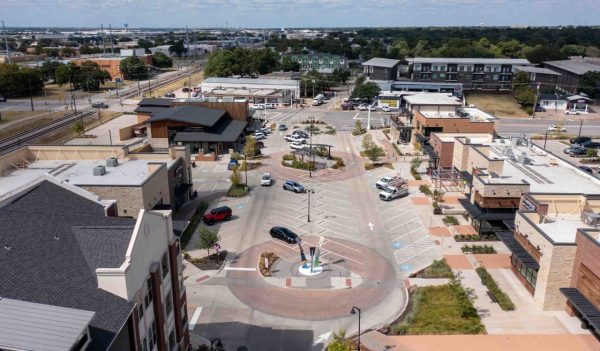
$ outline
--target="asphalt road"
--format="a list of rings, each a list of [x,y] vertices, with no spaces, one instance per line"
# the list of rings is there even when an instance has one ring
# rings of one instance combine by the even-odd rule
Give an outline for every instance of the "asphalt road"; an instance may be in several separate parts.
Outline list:
[[[524,119],[521,118],[517,119],[501,118],[496,123],[496,129],[498,133],[503,136],[516,135],[520,135],[545,134],[548,129],[548,127],[554,124],[561,123],[569,134],[579,134],[580,126],[581,124],[581,134],[588,136],[600,136],[600,120],[587,120],[580,124],[580,121],[574,118],[566,121],[538,120]]]

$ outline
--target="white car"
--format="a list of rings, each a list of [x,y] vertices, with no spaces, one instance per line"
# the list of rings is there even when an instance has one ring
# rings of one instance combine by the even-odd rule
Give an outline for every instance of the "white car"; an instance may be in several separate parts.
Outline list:
[[[389,106],[385,105],[381,107],[381,110],[384,112],[391,112],[391,108]]]
[[[393,178],[389,176],[385,176],[382,178],[377,182],[376,183],[376,188],[382,190],[386,188],[388,184]]]
[[[285,140],[289,142],[296,142],[301,144],[305,144],[307,139],[304,138],[298,135],[289,135],[285,137]]]
[[[564,114],[565,113],[567,115],[575,115],[588,114],[588,112],[587,111],[583,111],[574,109],[568,109],[570,110],[565,110]]]
[[[272,182],[272,178],[270,174],[268,173],[266,173],[262,175],[261,180],[261,186],[271,186]]]
[[[305,144],[304,146],[302,143],[298,142],[293,142],[290,144],[290,148],[297,150],[299,150],[305,148]]]
[[[548,127],[548,131],[553,132],[566,132],[566,128],[565,128],[561,126],[552,125]]]
[[[263,104],[255,104],[251,106],[250,105],[250,109],[255,110],[263,110],[265,109],[265,105]]]
[[[264,133],[260,132],[255,132],[254,134],[254,138],[257,140],[261,140],[266,138],[266,135]]]
[[[360,111],[364,111],[368,110],[368,106],[364,104],[360,104],[358,107],[359,112]]]
[[[275,104],[270,103],[266,103],[268,104],[265,104],[266,109],[274,109],[276,108]]]

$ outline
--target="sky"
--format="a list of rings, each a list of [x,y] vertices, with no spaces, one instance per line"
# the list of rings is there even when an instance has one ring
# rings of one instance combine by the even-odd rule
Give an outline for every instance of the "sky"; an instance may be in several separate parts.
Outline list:
[[[495,26],[600,25],[600,0],[381,0],[376,1],[346,0],[48,0],[1,0],[0,20],[4,20],[7,27],[97,27],[110,24],[116,28],[128,23],[130,29],[137,27],[183,27],[187,25],[191,28],[220,27],[272,28],[315,27],[387,27],[440,26],[473,26],[480,25]]]

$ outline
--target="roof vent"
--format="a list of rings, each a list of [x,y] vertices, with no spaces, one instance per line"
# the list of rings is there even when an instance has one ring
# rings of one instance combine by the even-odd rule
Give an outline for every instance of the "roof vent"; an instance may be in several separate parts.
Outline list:
[[[7,243],[4,245],[4,249],[7,251],[10,251],[12,248],[12,246]]]
[[[54,234],[54,238],[56,241],[60,240],[60,236],[59,238],[58,234]]]
[[[106,170],[105,166],[100,165],[93,168],[93,175],[96,176],[102,176],[106,174]]]
[[[112,157],[106,160],[106,167],[117,167],[118,165],[118,159],[114,157]]]

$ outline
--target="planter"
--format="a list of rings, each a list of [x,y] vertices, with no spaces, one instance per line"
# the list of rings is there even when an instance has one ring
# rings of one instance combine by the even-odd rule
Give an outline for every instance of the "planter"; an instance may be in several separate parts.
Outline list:
[[[433,210],[433,214],[437,215],[441,215],[442,213],[442,209],[439,207],[434,207]]]

